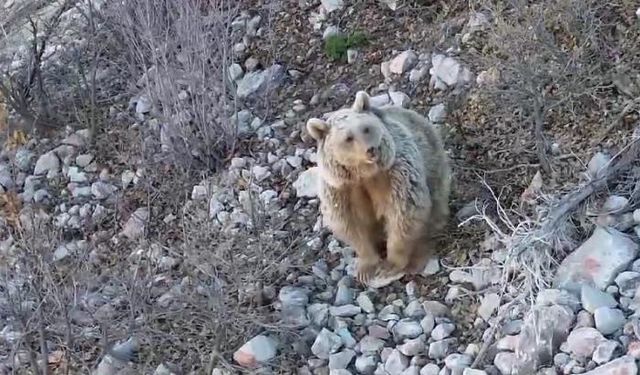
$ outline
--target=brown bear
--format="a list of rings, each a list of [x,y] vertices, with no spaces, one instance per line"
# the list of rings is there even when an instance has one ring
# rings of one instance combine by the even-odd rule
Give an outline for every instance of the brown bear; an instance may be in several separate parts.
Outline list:
[[[445,228],[449,213],[450,169],[442,142],[435,128],[422,116],[412,110],[392,106],[376,107],[371,105],[369,94],[359,91],[351,107],[333,112],[326,121],[316,118],[309,119],[306,125],[308,133],[317,141],[320,182],[319,194],[324,222],[337,238],[354,248],[357,256],[356,278],[365,285],[376,275],[383,273],[398,274],[417,271],[424,266],[430,252],[428,242],[434,233]]]

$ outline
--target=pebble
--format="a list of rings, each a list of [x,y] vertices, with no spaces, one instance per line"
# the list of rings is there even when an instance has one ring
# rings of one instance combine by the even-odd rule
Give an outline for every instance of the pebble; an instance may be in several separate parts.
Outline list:
[[[513,374],[516,368],[518,363],[515,354],[510,352],[500,352],[495,356],[494,360],[494,364],[502,374]]]
[[[311,348],[312,353],[317,357],[323,359],[329,359],[331,354],[335,353],[340,349],[342,345],[342,341],[341,337],[332,332],[325,328],[323,328],[316,338]]]
[[[435,327],[435,319],[432,314],[428,314],[421,320],[420,324],[422,328],[425,335],[430,336],[432,331]]]
[[[470,367],[473,361],[472,358],[464,354],[459,354],[455,353],[447,356],[444,361],[447,368],[451,369],[454,373],[458,373],[462,372],[465,368]]]
[[[421,303],[421,302],[416,299],[417,300],[413,300],[405,307],[404,312],[404,316],[412,318],[419,319],[425,316],[425,312]]]
[[[419,375],[437,375],[440,373],[440,369],[437,365],[433,364],[426,364],[420,371]]]
[[[147,208],[138,208],[129,218],[126,223],[122,231],[122,235],[123,235],[131,240],[135,240],[143,235],[147,223],[149,219],[149,212]]]
[[[329,355],[329,369],[331,370],[342,369],[346,369],[349,365],[355,356],[355,351],[350,349],[346,349],[340,352]]]
[[[332,316],[341,317],[351,317],[356,315],[360,313],[362,309],[358,306],[350,304],[346,304],[348,305],[336,306],[330,306],[329,311]]]
[[[439,341],[444,339],[450,336],[451,334],[455,329],[455,325],[451,323],[441,323],[436,326],[431,333],[431,336],[434,340]]]
[[[318,196],[318,189],[320,181],[319,178],[319,171],[318,167],[313,167],[301,173],[293,184],[297,197],[301,197],[314,198]]]
[[[600,307],[604,306],[613,308],[617,306],[617,302],[615,300],[611,295],[593,287],[585,284],[583,284],[581,288],[581,300],[583,308],[592,314]]]
[[[95,199],[102,200],[109,198],[117,189],[115,186],[105,182],[98,181],[91,184],[91,191],[92,195]]]
[[[308,294],[308,290],[301,288],[289,286],[284,286],[280,291],[278,297],[283,306],[307,306],[309,299]]]
[[[395,339],[399,342],[405,339],[412,339],[417,337],[423,333],[423,330],[421,326],[418,322],[411,319],[402,319],[395,324],[393,328],[393,334]]]
[[[345,282],[339,282],[334,303],[335,306],[339,306],[351,304],[353,301],[353,293],[352,289],[347,286]]]
[[[377,354],[385,346],[385,342],[381,339],[368,335],[363,337],[361,341],[358,343],[359,351],[364,354]]]
[[[444,339],[444,340],[432,342],[429,346],[428,354],[429,358],[434,359],[444,359],[447,355],[452,346],[456,344],[458,340],[452,339]]]
[[[634,297],[636,290],[640,284],[640,272],[626,271],[621,273],[615,278],[615,282],[619,289],[619,293],[624,296],[629,297]]]
[[[411,50],[407,50],[399,54],[399,55],[392,59],[389,65],[389,69],[392,73],[400,75],[413,68],[418,61],[418,57],[415,52]]]
[[[375,306],[366,292],[361,292],[358,296],[356,300],[361,309],[367,313],[374,313],[375,311]]]
[[[591,357],[597,346],[605,340],[602,334],[596,329],[588,327],[581,327],[573,330],[569,335],[566,342],[567,351],[575,355],[587,358]]]
[[[407,356],[412,357],[425,352],[426,350],[426,346],[424,342],[421,338],[415,338],[413,339],[405,340],[404,344],[398,346],[397,349],[403,354]]]
[[[615,350],[619,347],[618,343],[612,340],[608,340],[600,343],[596,348],[593,354],[592,358],[595,363],[599,365],[609,362],[613,357]]]
[[[595,324],[596,328],[604,335],[609,335],[613,333],[622,328],[625,322],[625,317],[622,311],[618,309],[611,308],[606,306],[602,306],[595,310],[594,316]]]
[[[426,301],[424,302],[423,303],[423,308],[427,314],[431,314],[432,316],[436,318],[445,316],[449,314],[449,310],[448,307],[440,302],[436,301]]]
[[[409,359],[397,349],[394,349],[389,355],[385,362],[384,366],[384,370],[390,375],[401,375],[403,371],[407,369],[409,365]]]
[[[433,123],[443,123],[447,116],[446,109],[444,102],[439,104],[434,106],[429,110],[428,116],[429,120]]]
[[[34,168],[34,175],[41,175],[46,174],[50,176],[58,172],[60,167],[60,161],[56,155],[52,152],[48,152],[39,157]]]
[[[355,365],[356,370],[361,374],[373,374],[378,364],[378,360],[377,356],[373,355],[363,355],[356,358]]]
[[[481,303],[478,309],[478,314],[483,320],[488,322],[489,319],[498,308],[500,304],[500,296],[495,293],[488,293],[482,298]]]

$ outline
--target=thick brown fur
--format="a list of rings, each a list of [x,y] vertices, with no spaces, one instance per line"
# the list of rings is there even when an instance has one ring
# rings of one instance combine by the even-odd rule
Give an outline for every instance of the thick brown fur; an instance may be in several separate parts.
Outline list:
[[[320,190],[321,210],[325,223],[338,238],[354,248],[358,257],[357,279],[365,283],[380,269],[395,272],[414,272],[423,267],[430,254],[430,238],[445,227],[449,215],[450,169],[442,142],[437,132],[425,118],[414,111],[398,107],[374,107],[370,105],[368,94],[359,91],[352,106],[335,112],[325,121],[313,118],[307,122],[307,130],[318,144],[318,162],[322,176]],[[382,259],[380,255],[386,249],[386,260]]]

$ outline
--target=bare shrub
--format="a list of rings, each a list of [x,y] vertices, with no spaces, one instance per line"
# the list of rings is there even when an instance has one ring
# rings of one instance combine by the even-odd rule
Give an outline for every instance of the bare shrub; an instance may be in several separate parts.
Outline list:
[[[613,62],[608,55],[609,42],[606,38],[612,29],[608,5],[595,1],[557,0],[543,3],[530,3],[526,1],[514,0],[502,6],[487,5],[494,19],[494,24],[487,33],[486,42],[482,49],[483,55],[478,57],[483,65],[498,70],[500,74],[499,86],[481,93],[497,104],[491,116],[493,120],[514,116],[521,122],[527,124],[535,141],[535,146],[541,169],[548,175],[552,172],[548,154],[551,146],[544,133],[556,122],[564,122],[569,115],[572,119],[595,108],[604,108],[602,94],[611,88],[608,82],[606,73]]]
[[[14,17],[9,17],[6,25],[7,29],[15,28],[16,34],[20,34],[20,29],[24,27],[23,22],[27,22],[30,36],[28,41],[24,41],[26,53],[23,64],[13,67],[9,64],[4,71],[0,72],[0,93],[11,110],[16,112],[27,123],[38,128],[54,128],[60,126],[61,120],[52,106],[47,81],[47,73],[44,68],[45,63],[51,54],[45,55],[52,39],[59,30],[60,21],[63,14],[74,6],[76,0],[66,0],[58,6],[54,13],[45,19],[39,19],[31,15],[37,7],[33,2],[28,2],[14,12]],[[9,43],[9,36],[5,33],[1,46]]]
[[[153,103],[153,115],[161,120],[160,131],[162,150],[172,156],[173,161],[183,166],[198,165],[212,167],[220,164],[236,147],[236,128],[229,118],[235,105],[228,92],[226,68],[230,60],[231,22],[237,13],[240,2],[208,0],[170,1],[135,0],[111,4],[104,13],[109,29],[121,44],[125,63],[135,83],[130,88],[138,97]]]

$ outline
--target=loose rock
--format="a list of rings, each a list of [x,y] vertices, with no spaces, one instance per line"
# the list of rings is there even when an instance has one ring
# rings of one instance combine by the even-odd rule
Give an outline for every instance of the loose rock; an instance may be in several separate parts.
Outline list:
[[[599,307],[604,307],[604,306],[613,308],[617,306],[617,302],[615,300],[611,295],[593,287],[588,285],[582,285],[581,290],[581,300],[583,308],[589,312],[593,314]]]
[[[625,322],[625,318],[623,313],[621,310],[612,308],[606,306],[602,306],[595,310],[594,317],[596,327],[602,334],[607,335],[611,334],[622,328]]]
[[[334,333],[325,328],[323,328],[316,338],[311,348],[312,353],[319,358],[324,359],[329,359],[330,355],[338,351],[342,345],[342,341],[340,337]]]
[[[598,345],[603,342],[606,341],[602,334],[596,329],[588,327],[584,327],[573,330],[567,338],[567,350],[571,353],[575,355],[587,358],[591,357]]]
[[[239,365],[246,367],[254,367],[259,364],[266,363],[275,357],[277,352],[277,343],[272,339],[263,335],[258,335],[250,340],[234,353],[233,358]]]
[[[638,245],[620,232],[610,228],[597,227],[591,237],[577,249],[564,259],[557,271],[554,281],[554,286],[580,293],[581,283],[591,283],[601,290],[606,288],[613,280],[617,274],[627,268],[637,255]]]

